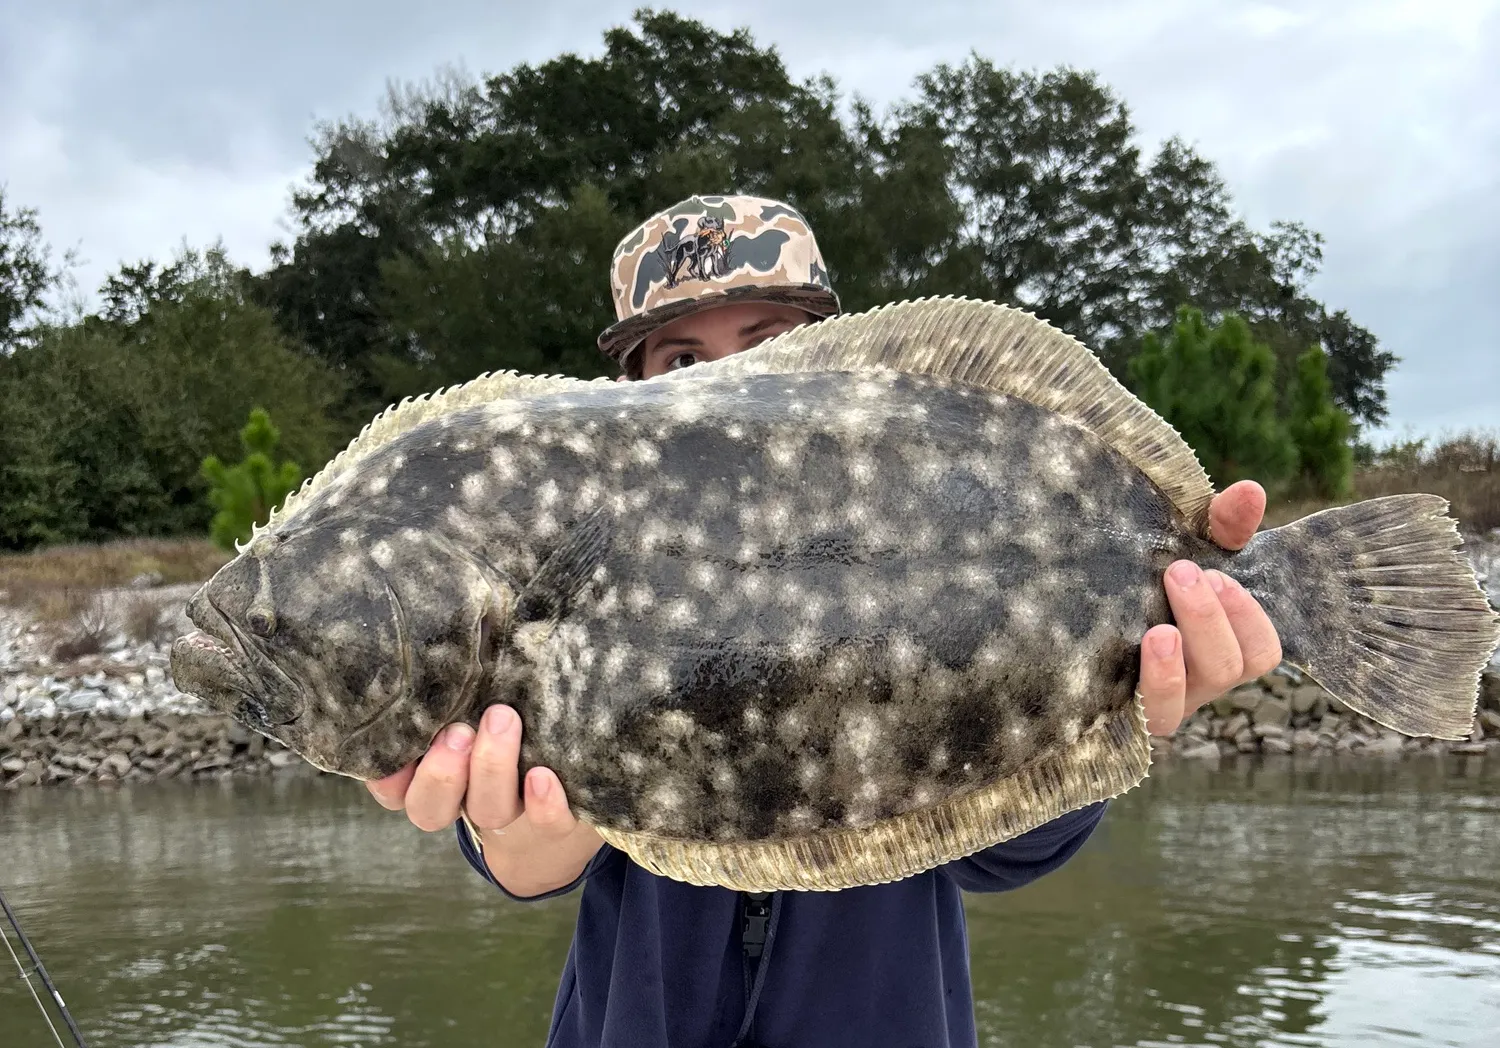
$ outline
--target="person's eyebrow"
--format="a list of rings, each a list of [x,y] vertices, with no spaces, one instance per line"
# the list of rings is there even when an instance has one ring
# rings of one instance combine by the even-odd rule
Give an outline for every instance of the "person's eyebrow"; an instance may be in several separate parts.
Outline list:
[[[694,337],[679,336],[664,339],[652,346],[651,353],[666,347],[683,346],[701,346],[703,341]]]
[[[741,328],[738,333],[741,338],[748,337],[780,322],[785,322],[786,318],[778,316],[770,316],[749,324]]]

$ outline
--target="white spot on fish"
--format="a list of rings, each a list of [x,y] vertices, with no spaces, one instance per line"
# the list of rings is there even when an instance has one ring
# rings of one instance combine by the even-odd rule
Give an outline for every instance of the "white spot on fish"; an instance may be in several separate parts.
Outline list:
[[[471,474],[462,480],[461,493],[464,500],[474,502],[483,500],[485,496],[487,478],[485,474],[481,472]]]
[[[635,464],[646,467],[656,466],[660,459],[658,448],[650,442],[644,439],[638,439],[630,448],[631,459]]]
[[[489,454],[490,467],[494,474],[502,481],[514,481],[518,475],[514,456],[507,448],[499,447],[491,450]]]
[[[655,605],[655,596],[651,589],[644,583],[637,583],[626,595],[626,605],[629,611],[636,615]]]
[[[581,432],[573,431],[562,442],[562,446],[571,451],[581,456],[592,456],[595,452],[593,441],[588,436]]]
[[[685,598],[680,598],[673,601],[668,605],[665,617],[669,624],[678,627],[685,627],[696,621],[696,608],[692,601]]]
[[[685,713],[679,710],[668,710],[659,715],[657,719],[657,727],[665,737],[677,740],[687,739],[694,729],[694,721]]]
[[[605,657],[602,669],[605,680],[609,683],[614,683],[619,680],[625,668],[628,656],[628,650],[624,647],[613,647]],[[612,588],[610,594],[615,593]]]
[[[845,727],[845,736],[851,751],[858,760],[866,760],[872,754],[879,739],[879,731],[877,722],[873,714],[866,710],[859,710],[850,714]]]
[[[374,496],[382,495],[386,491],[388,484],[388,478],[384,476],[378,476],[371,479],[366,486],[366,494]]]
[[[573,503],[573,509],[575,513],[582,513],[594,509],[598,504],[602,495],[602,485],[595,477],[587,477],[581,485]]]
[[[389,569],[393,558],[393,551],[389,543],[383,539],[373,545],[370,550],[371,559],[382,569]]]
[[[671,682],[670,670],[664,661],[657,659],[649,661],[642,669],[641,681],[648,688],[654,691],[663,692],[668,688]],[[686,721],[688,717],[678,711],[672,711],[663,717],[675,715]]]

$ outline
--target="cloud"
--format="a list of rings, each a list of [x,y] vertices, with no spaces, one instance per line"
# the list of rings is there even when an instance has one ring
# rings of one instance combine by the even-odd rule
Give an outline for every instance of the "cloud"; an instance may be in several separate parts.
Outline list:
[[[940,61],[961,62],[974,50],[1000,64],[1042,69],[1064,64],[1095,70],[1128,104],[1146,147],[1179,134],[1217,163],[1246,218],[1260,227],[1276,219],[1301,220],[1326,235],[1325,266],[1314,291],[1370,328],[1404,361],[1390,379],[1392,428],[1437,429],[1451,420],[1500,426],[1500,295],[1500,108],[1487,102],[1500,96],[1500,0],[1313,0],[1225,4],[1216,0],[1082,0],[1050,5],[980,5],[956,0],[766,1],[754,7],[714,0],[681,8],[724,31],[748,25],[759,43],[776,45],[795,77],[827,73],[879,106],[909,95],[914,78]],[[374,113],[388,79],[416,81],[453,62],[481,74],[568,51],[597,54],[605,28],[629,22],[635,2],[495,5],[472,0],[415,6],[388,0],[335,0],[306,7],[283,0],[237,7],[173,0],[119,6],[55,2],[0,10],[0,177],[13,201],[38,207],[44,228],[57,246],[78,245],[86,258],[83,286],[94,287],[119,261],[168,255],[184,239],[199,246],[221,236],[236,260],[259,265],[271,240],[282,237],[290,188],[307,175],[313,120]]]

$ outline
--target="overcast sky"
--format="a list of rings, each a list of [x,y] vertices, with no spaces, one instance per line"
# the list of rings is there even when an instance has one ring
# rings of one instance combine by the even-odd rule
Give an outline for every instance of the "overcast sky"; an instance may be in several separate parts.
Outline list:
[[[697,0],[686,10],[723,31],[747,24],[761,43],[777,46],[795,77],[827,73],[878,105],[908,94],[913,77],[941,60],[962,61],[972,49],[999,63],[1041,68],[1067,64],[1094,69],[1128,102],[1146,146],[1179,133],[1219,165],[1244,216],[1261,229],[1275,218],[1304,221],[1327,236],[1324,269],[1313,290],[1333,308],[1345,308],[1403,359],[1390,377],[1391,433],[1500,425],[1500,0],[1054,0],[1047,2],[912,0],[763,0],[742,6]],[[12,204],[35,207],[51,243],[80,253],[79,284],[90,291],[121,261],[168,257],[183,240],[201,247],[221,236],[234,259],[259,268],[271,241],[285,236],[289,189],[308,174],[313,121],[375,111],[389,81],[422,81],[447,64],[481,75],[565,52],[598,53],[604,28],[629,21],[634,4],[575,0],[543,2],[280,0],[230,6],[191,0],[128,3],[0,0],[0,179]]]

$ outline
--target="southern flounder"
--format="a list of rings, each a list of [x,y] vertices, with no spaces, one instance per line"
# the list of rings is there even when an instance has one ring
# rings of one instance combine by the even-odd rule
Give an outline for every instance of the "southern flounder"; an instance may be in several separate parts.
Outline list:
[[[645,868],[679,880],[744,889],[831,889],[898,879],[974,852],[1141,782],[1151,754],[1136,688],[1141,635],[1171,617],[1160,575],[1179,556],[1228,573],[1260,600],[1278,629],[1286,657],[1355,710],[1406,734],[1458,738],[1471,730],[1480,670],[1500,639],[1497,618],[1459,554],[1457,529],[1438,496],[1394,496],[1319,512],[1224,553],[1205,534],[1211,483],[1180,435],[1112,378],[1085,346],[1027,313],[994,304],[951,298],[907,302],[803,327],[744,353],[640,383],[497,374],[389,409],[287,502],[189,602],[196,630],[173,647],[176,684],[330,772],[365,778],[389,774],[421,754],[442,727],[508,702],[524,720],[523,765],[555,769],[577,815]]]

